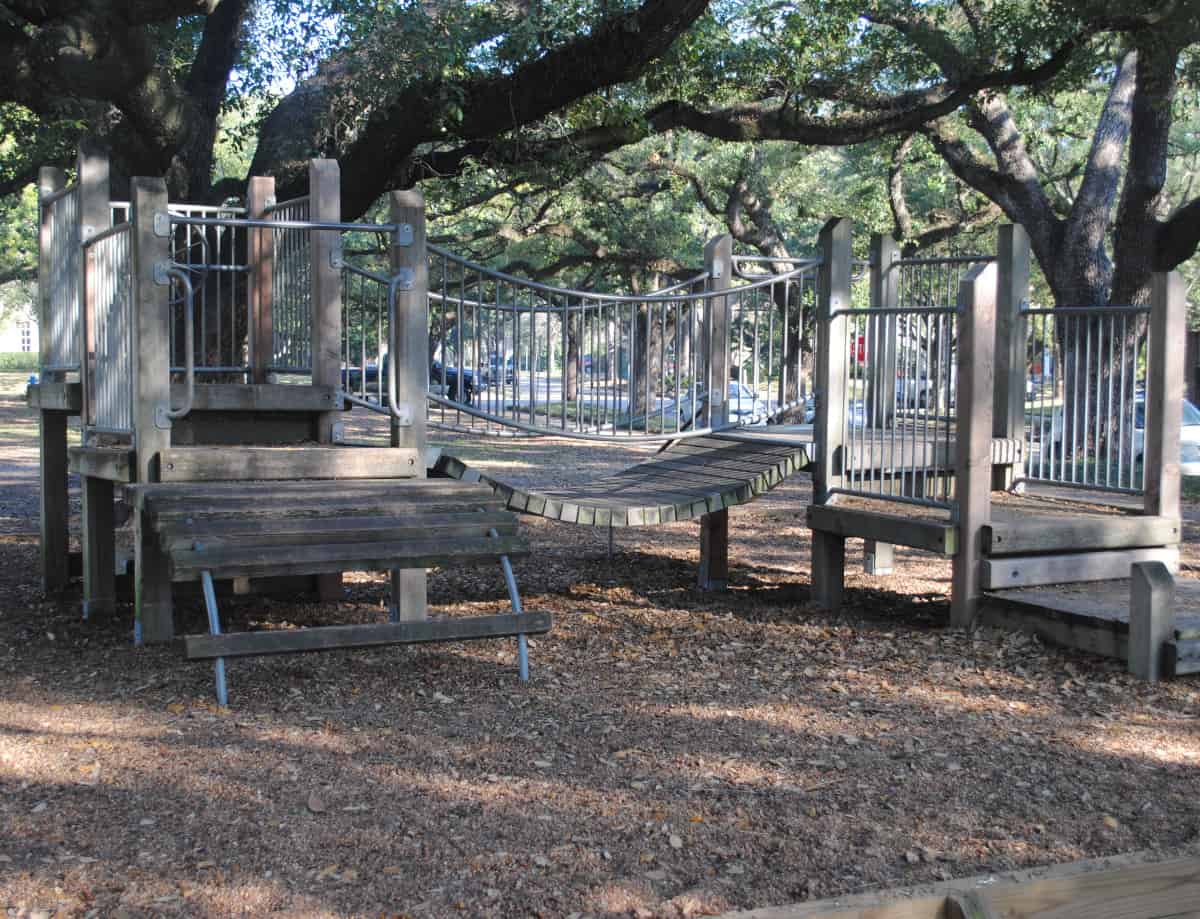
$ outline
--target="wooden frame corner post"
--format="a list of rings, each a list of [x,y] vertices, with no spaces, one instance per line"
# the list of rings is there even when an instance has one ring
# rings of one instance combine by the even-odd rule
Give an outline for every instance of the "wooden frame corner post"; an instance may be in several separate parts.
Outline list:
[[[131,180],[132,263],[134,355],[133,408],[136,482],[147,483],[159,481],[160,452],[170,447],[171,430],[164,412],[170,408],[169,341],[169,286],[155,282],[155,264],[169,263],[171,255],[169,232],[161,236],[156,230],[155,217],[162,223],[168,212],[168,197],[164,179],[138,177]],[[135,514],[135,637],[145,642],[163,642],[174,637],[171,579],[168,560],[160,547],[143,509]]]
[[[983,531],[990,519],[991,461],[993,394],[996,342],[995,331],[998,269],[994,263],[974,266],[960,283],[957,300],[959,326],[957,364],[955,500],[954,520],[959,530],[958,546],[952,560],[951,626],[969,629],[975,623],[982,591]]]
[[[721,296],[708,297],[705,311],[706,419],[707,427],[718,428],[728,425],[728,384],[730,377],[730,298]],[[728,583],[729,514],[726,508],[701,515],[699,557],[697,581],[701,590],[724,590]],[[732,279],[732,237],[727,233],[711,238],[704,248],[704,262],[707,275],[706,290],[712,292],[729,290]]]
[[[1174,272],[1156,273],[1153,278],[1148,350],[1145,438],[1143,453],[1144,511],[1146,515],[1179,518],[1181,494],[1180,444],[1184,382],[1183,345],[1186,334],[1186,292],[1180,273]]]
[[[997,246],[998,283],[996,313],[995,384],[993,406],[993,436],[1000,438],[1023,441],[1025,428],[1025,383],[1026,377],[1027,321],[1022,313],[1028,302],[1031,258],[1028,234],[1020,225],[1005,224],[999,228]],[[997,490],[1010,490],[1022,474],[1020,463],[995,465],[992,476],[992,487]]]
[[[389,372],[396,374],[397,406],[407,406],[409,423],[405,425],[392,421],[392,446],[416,448],[419,456],[425,456],[427,436],[426,413],[429,351],[428,338],[428,268],[426,250],[425,201],[421,190],[391,191],[389,198],[390,222],[397,226],[411,228],[411,242],[405,244],[408,232],[394,235],[390,252],[395,301],[395,326],[389,329]],[[427,577],[425,569],[397,569],[392,572],[392,617],[399,622],[427,619]]]
[[[43,591],[48,595],[61,592],[69,581],[67,412],[43,409],[39,410],[40,556]],[[40,383],[63,379],[65,373],[43,369],[50,364],[51,278],[55,267],[51,265],[52,233],[50,210],[41,202],[66,187],[66,174],[59,168],[42,167],[39,172],[39,253],[38,318]]]
[[[250,228],[247,235],[248,269],[247,294],[250,320],[249,326],[248,358],[251,369],[251,383],[266,384],[273,357],[273,335],[272,312],[273,290],[273,230],[261,228]],[[247,189],[247,215],[250,219],[261,220],[267,218],[267,209],[275,198],[275,178],[255,176],[250,178]]]
[[[84,474],[81,478],[81,534],[83,581],[83,618],[111,612],[115,606],[115,544],[114,487],[112,481]],[[77,177],[79,189],[80,240],[84,242],[111,224],[110,175],[107,154],[86,139],[79,147]],[[81,366],[81,424],[86,436],[87,424],[94,423],[94,395],[97,330],[94,321],[97,294],[95,274],[92,264],[95,250],[87,249],[81,254],[80,265],[82,272],[79,339]]]

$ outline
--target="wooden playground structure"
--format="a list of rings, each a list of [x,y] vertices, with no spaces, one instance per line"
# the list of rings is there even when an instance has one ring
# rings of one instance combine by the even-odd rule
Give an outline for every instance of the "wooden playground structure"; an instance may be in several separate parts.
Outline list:
[[[251,179],[244,208],[170,203],[162,179],[133,179],[130,202],[111,201],[106,158],[85,145],[73,184],[56,168],[40,173],[40,375],[28,395],[41,420],[42,570],[46,592],[62,590],[69,575],[67,470],[80,476],[84,616],[113,609],[117,568],[131,572],[138,642],[174,639],[173,582],[200,582],[210,631],[184,640],[188,658],[215,658],[221,700],[225,657],[398,643],[516,636],[525,677],[525,635],[550,630],[549,616],[523,610],[508,557],[525,551],[514,511],[592,526],[641,526],[700,519],[700,586],[721,588],[728,577],[729,507],[755,498],[799,470],[812,471],[813,597],[829,609],[841,603],[847,537],[865,539],[868,570],[887,573],[897,544],[946,556],[953,565],[952,625],[965,628],[983,620],[1033,629],[1048,638],[1123,658],[1146,677],[1200,670],[1200,622],[1174,614],[1172,577],[1180,534],[1179,438],[1184,304],[1178,277],[1159,276],[1151,305],[1039,311],[1028,303],[1029,248],[1019,227],[1003,227],[995,256],[904,260],[888,237],[873,237],[868,261],[854,261],[848,220],[831,220],[821,233],[818,256],[781,265],[734,255],[728,236],[708,243],[702,275],[639,297],[572,290],[516,279],[426,244],[421,194],[394,192],[387,224],[341,223],[337,163],[313,160],[307,197],[276,203],[272,179]],[[580,487],[541,492],[515,488],[427,450],[430,426],[488,434],[662,444],[654,459]],[[347,569],[391,572],[391,622],[222,635],[216,581],[243,593],[296,577],[333,599]],[[483,560],[500,564],[514,609],[510,615],[431,621],[426,610],[426,567]],[[1098,604],[1061,601],[1046,586],[1128,580],[1135,567],[1131,600],[1097,617]],[[354,407],[389,419],[391,447],[344,446],[340,415]],[[350,233],[384,242],[388,266],[353,264],[342,253]],[[133,518],[131,546],[117,545],[117,488]],[[804,315],[814,315],[817,345],[809,363],[800,346]],[[816,403],[813,425],[798,424],[810,371]],[[81,443],[67,447],[69,417],[80,418]]]

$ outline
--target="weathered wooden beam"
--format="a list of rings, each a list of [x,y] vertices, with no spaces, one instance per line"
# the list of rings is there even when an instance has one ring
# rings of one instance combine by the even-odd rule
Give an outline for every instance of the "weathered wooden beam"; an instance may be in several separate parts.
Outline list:
[[[815,504],[826,504],[832,489],[842,485],[836,458],[842,446],[843,419],[841,415],[846,409],[846,365],[849,355],[848,322],[843,310],[850,308],[850,284],[852,264],[851,221],[844,218],[833,218],[826,223],[818,237],[822,260],[818,270],[817,345],[815,358],[814,391],[816,414],[814,428],[813,491]]]
[[[120,447],[73,446],[68,448],[69,466],[70,471],[78,475],[103,479],[113,482],[128,483],[133,481],[136,473],[136,453],[132,448]]]
[[[81,384],[77,382],[46,381],[28,385],[27,392],[27,403],[31,409],[38,410],[60,411],[72,415],[77,415],[81,412],[82,400]]]
[[[865,376],[867,381],[866,412],[873,425],[880,428],[890,427],[895,416],[896,397],[898,319],[894,314],[886,314],[870,317],[868,334],[871,346],[866,356]],[[870,308],[877,310],[893,310],[898,303],[899,273],[892,265],[900,256],[898,244],[890,234],[872,234],[870,242],[869,265],[869,284]]]
[[[518,534],[516,517],[508,512],[486,514],[462,515],[419,515],[385,518],[316,518],[290,518],[283,520],[231,520],[202,523],[198,526],[169,526],[162,528],[161,543],[168,552],[178,553],[196,550],[202,547],[204,551],[231,549],[235,547],[332,546],[378,541],[382,543],[427,539],[432,534],[448,541],[487,538],[489,529],[494,529],[499,538],[512,541]],[[237,528],[223,527],[219,524],[238,524]]]
[[[375,646],[489,639],[547,633],[553,627],[551,614],[543,611],[469,618],[323,627],[214,635],[191,635],[184,638],[184,651],[188,659],[252,656]]]
[[[730,378],[729,354],[730,328],[730,299],[722,296],[706,299],[703,344],[705,362],[700,381],[705,390],[706,427],[719,428],[728,424],[728,385]],[[707,275],[706,290],[716,292],[728,290],[732,282],[732,236],[723,234],[709,240],[704,248],[704,262]]]
[[[263,384],[268,380],[268,370],[273,360],[273,323],[272,319],[273,283],[273,232],[265,228],[251,228],[247,234],[248,257],[247,294],[249,302],[250,324],[248,350],[251,366],[251,377],[254,383]],[[247,190],[247,217],[260,221],[265,217],[267,208],[275,199],[275,179],[271,177],[250,177]]]
[[[57,593],[67,586],[69,578],[67,566],[69,506],[68,495],[68,464],[67,413],[54,411],[40,411],[39,415],[40,555],[43,591],[47,594]]]
[[[1148,548],[1131,550],[1086,552],[1050,555],[1013,556],[982,560],[982,589],[990,590],[1041,585],[1120,579],[1127,578],[1132,565],[1143,562],[1163,562],[1170,570],[1177,570],[1178,550],[1174,548]]]
[[[1131,580],[1129,638],[1127,667],[1131,674],[1149,682],[1157,682],[1164,674],[1163,660],[1165,644],[1174,637],[1174,578],[1162,562],[1141,562],[1132,565]]]
[[[854,537],[924,550],[949,557],[957,551],[958,526],[949,522],[901,517],[889,514],[841,507],[837,505],[810,505],[807,510],[807,522],[810,529],[832,533],[845,537]]]
[[[336,387],[315,385],[207,383],[196,388],[192,412],[216,411],[311,412],[317,413],[343,410],[344,405],[336,398]],[[182,404],[185,394],[184,384],[172,384],[172,404]]]
[[[263,480],[286,480],[412,478],[424,474],[422,459],[416,449],[323,446],[319,447],[230,447],[219,449],[208,447],[173,447],[162,452],[161,481],[165,483],[197,481]]]
[[[818,607],[831,611],[836,611],[841,607],[844,591],[845,553],[845,537],[827,530],[813,529],[812,536],[811,581],[812,589],[812,600]]]
[[[970,629],[975,620],[982,588],[983,527],[989,522],[992,473],[992,444],[997,270],[995,264],[973,266],[960,283],[958,295],[959,337],[957,356],[957,415],[955,481],[955,521],[958,525],[960,542],[952,563],[951,626]]]
[[[997,245],[998,282],[996,316],[996,348],[995,385],[993,399],[993,437],[1023,442],[1025,418],[1024,406],[1026,373],[1027,323],[1021,312],[1028,302],[1031,258],[1028,234],[1020,225],[1007,224],[999,227]],[[1020,473],[1018,459],[1008,462],[994,460],[992,487],[997,490],[1009,490]]]
[[[83,618],[111,613],[115,607],[115,539],[114,490],[113,481],[84,475],[81,480],[81,540],[83,553]]]
[[[728,552],[729,546],[729,519],[728,510],[722,509],[703,515],[700,522],[700,557],[698,569],[698,586],[703,590],[723,590],[728,586],[729,568]]]
[[[1155,273],[1153,281],[1148,347],[1144,448],[1144,510],[1147,515],[1180,517],[1181,482],[1180,459],[1180,442],[1184,381],[1182,344],[1186,338],[1187,298],[1184,283],[1178,272]]]
[[[991,556],[1168,546],[1181,542],[1181,525],[1178,518],[1141,516],[1047,517],[1032,515],[1010,522],[991,521],[984,529],[984,551]]]

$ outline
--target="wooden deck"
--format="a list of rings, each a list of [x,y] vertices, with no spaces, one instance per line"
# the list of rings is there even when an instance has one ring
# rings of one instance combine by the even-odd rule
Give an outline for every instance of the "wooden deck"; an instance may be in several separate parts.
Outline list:
[[[501,495],[509,509],[581,525],[624,527],[662,524],[695,518],[755,499],[809,464],[809,453],[804,441],[779,439],[756,434],[749,437],[740,432],[694,437],[677,442],[652,459],[572,489],[522,490],[473,470],[454,457],[442,454],[435,467],[437,472],[460,480],[485,482]]]

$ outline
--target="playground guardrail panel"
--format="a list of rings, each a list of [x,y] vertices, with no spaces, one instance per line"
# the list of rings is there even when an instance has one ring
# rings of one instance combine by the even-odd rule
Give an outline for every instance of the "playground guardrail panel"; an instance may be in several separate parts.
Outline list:
[[[272,331],[273,339],[271,371],[287,373],[312,373],[312,318],[311,229],[283,227],[272,230]],[[281,222],[308,222],[310,217],[310,199],[306,196],[278,203],[265,208],[264,215],[269,219]]]
[[[89,409],[86,424],[90,432],[132,436],[134,375],[132,249],[131,223],[120,223],[84,241],[85,288],[89,293],[87,314],[84,318],[86,339],[90,343],[87,367],[87,386]]]
[[[1025,480],[1106,492],[1143,494],[1144,479],[1142,452],[1146,437],[1146,406],[1149,395],[1149,330],[1151,307],[1145,306],[1022,308],[1021,315],[1026,321],[1029,357],[1025,377]]]
[[[79,333],[81,299],[80,243],[81,239],[79,186],[73,185],[41,200],[43,212],[50,224],[50,247],[46,328],[40,332],[48,338],[47,363],[40,368],[42,372],[66,372],[80,370]]]
[[[988,255],[901,259],[881,268],[894,273],[895,305],[860,305],[856,296],[848,308],[833,312],[846,317],[845,399],[839,414],[841,430],[840,485],[832,491],[882,500],[951,510],[955,507],[953,482],[957,409],[958,290],[960,281],[973,266],[992,260]]]

